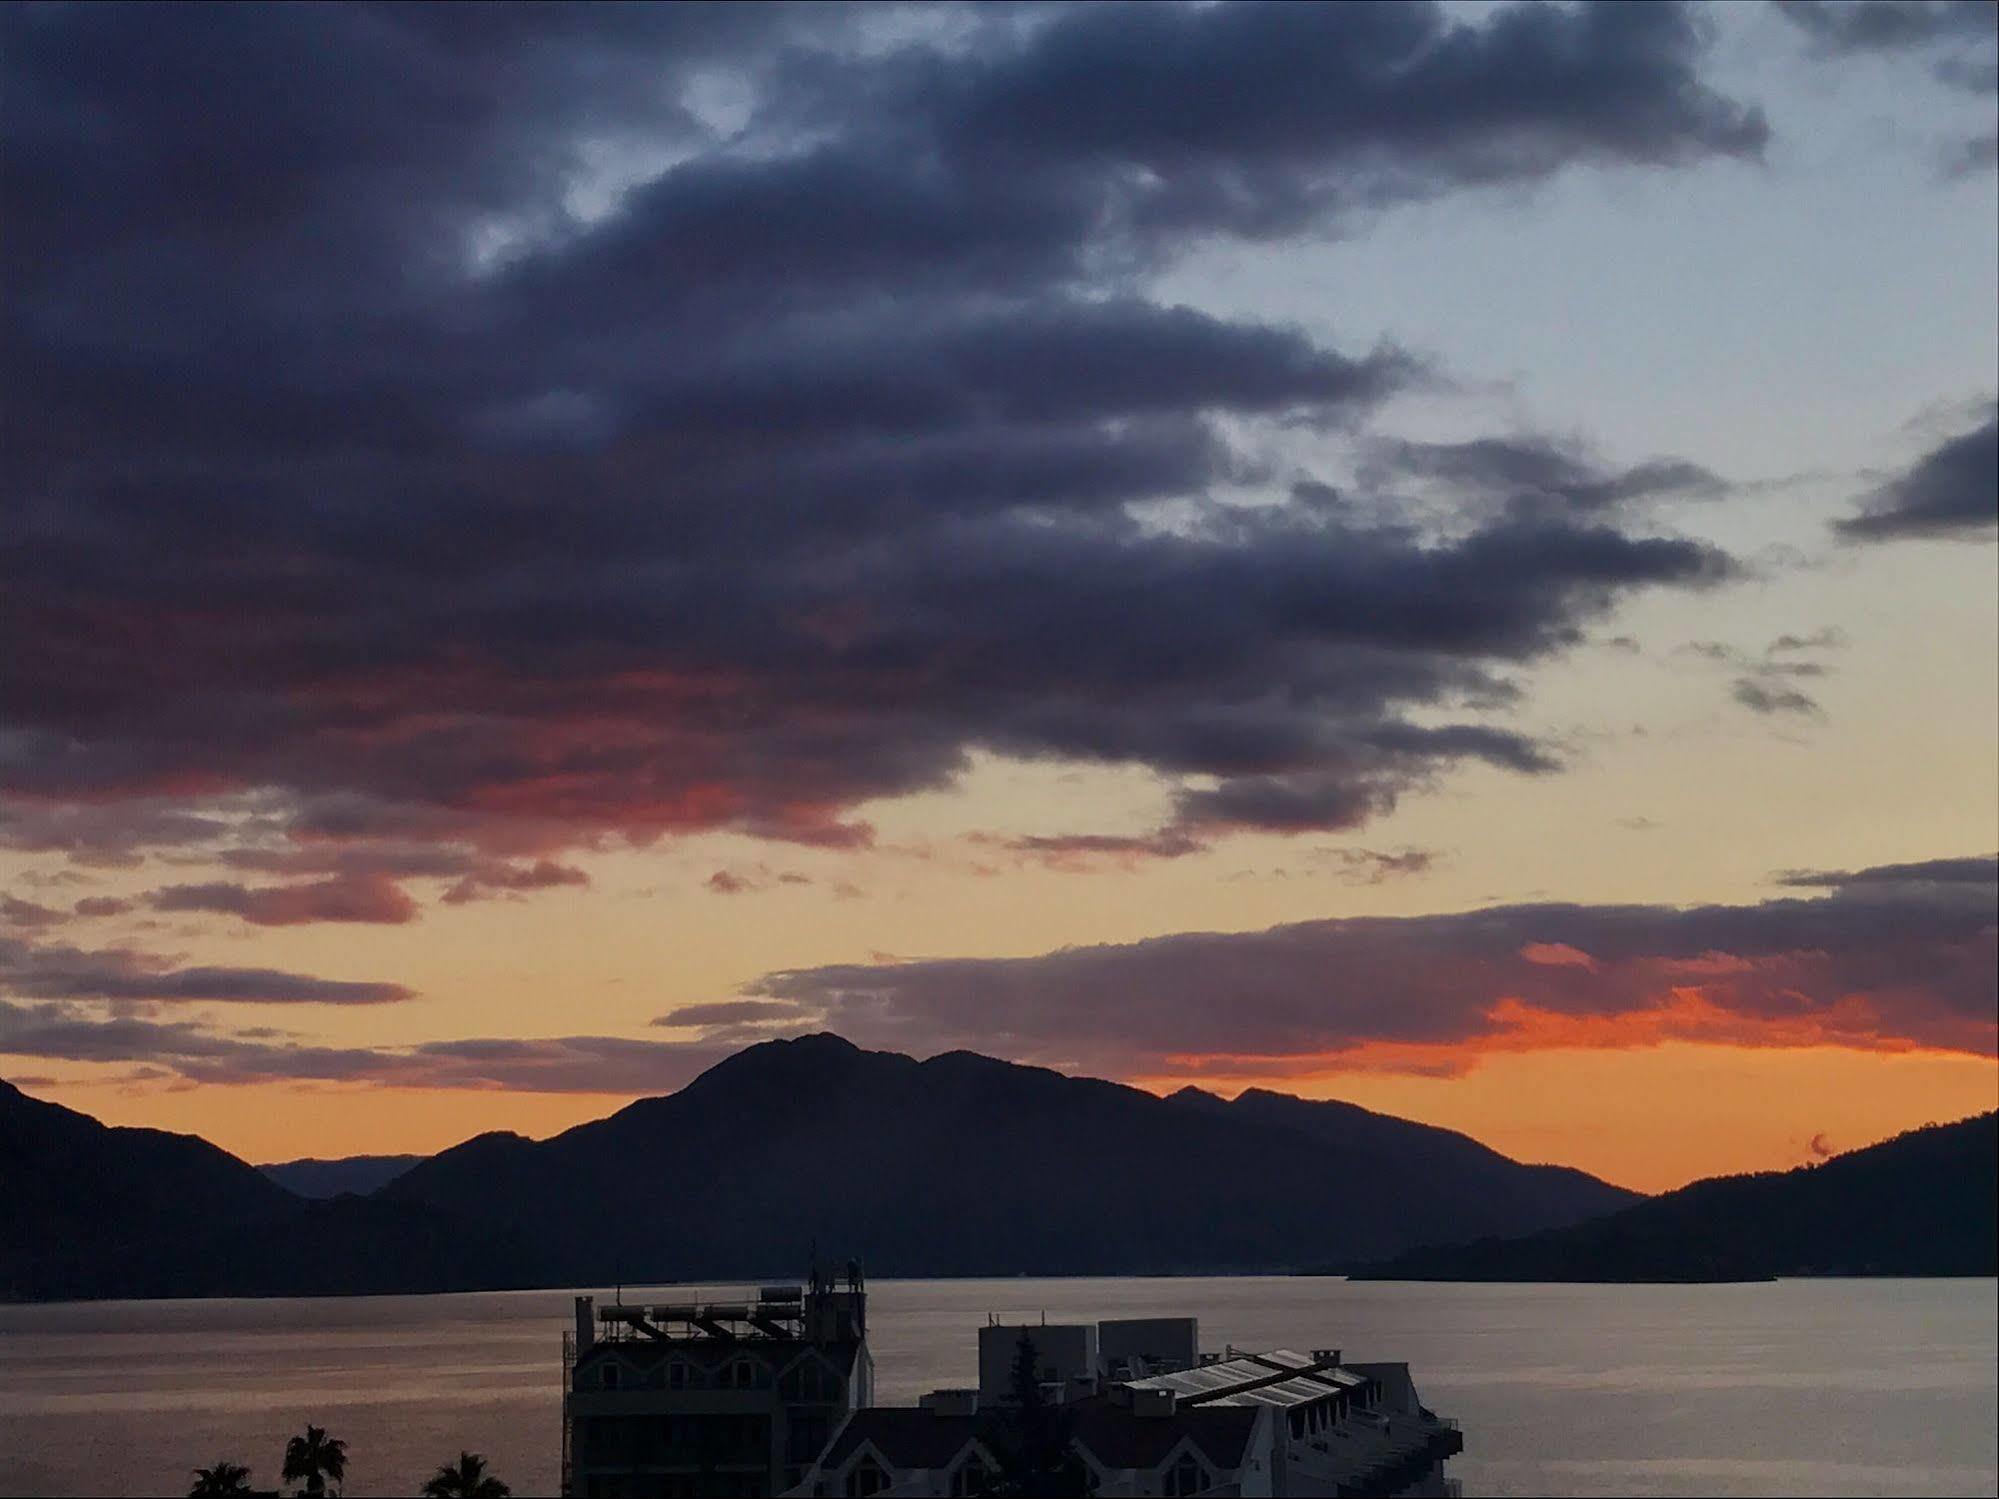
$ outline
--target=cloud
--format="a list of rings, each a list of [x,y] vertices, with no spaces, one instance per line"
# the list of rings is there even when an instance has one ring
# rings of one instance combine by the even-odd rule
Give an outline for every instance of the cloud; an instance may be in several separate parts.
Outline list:
[[[1927,56],[1933,75],[1950,86],[1989,96],[1999,85],[1999,56],[1995,56],[1995,30],[1988,5],[1957,0],[1860,0],[1856,3],[1825,3],[1821,0],[1777,0],[1777,10],[1809,37],[1818,51],[1826,55],[1908,52]]]
[[[704,887],[713,894],[732,895],[765,891],[784,886],[801,886],[815,883],[809,876],[793,871],[774,871],[765,866],[760,865],[747,869],[717,869],[704,882]]]
[[[67,919],[65,913],[10,895],[0,894],[0,923],[20,929],[31,930],[59,924]]]
[[[1637,1046],[1668,1040],[1895,1050],[1923,1046],[1992,1056],[1999,1039],[1993,1016],[1999,1001],[1999,859],[1988,858],[1797,877],[1824,893],[1739,906],[1519,905],[1424,917],[1330,919],[1243,933],[1193,933],[1009,959],[933,959],[820,967],[767,974],[747,992],[808,1007],[822,1024],[863,1043],[924,1053],[962,1047],[1126,1077],[1262,1066],[1278,1073],[1357,1067],[1463,1068],[1487,1051],[1572,1046]]]
[[[1641,501],[1708,488],[1711,477],[1672,461],[1620,471],[1565,452],[1561,505],[1473,502],[1434,530],[1329,511],[1292,495],[1287,434],[1349,440],[1441,373],[1395,345],[1351,348],[1292,327],[1162,304],[1148,278],[1197,246],[1362,233],[1386,205],[1544,181],[1570,170],[1647,170],[1758,156],[1767,124],[1707,81],[1696,15],[1664,6],[1154,7],[876,13],[843,9],[568,8],[529,24],[450,11],[277,8],[239,17],[53,7],[0,15],[10,118],[5,365],[18,373],[0,535],[10,586],[0,602],[0,844],[111,865],[167,854],[260,857],[304,887],[204,881],[177,897],[253,920],[396,918],[409,880],[444,879],[448,901],[577,883],[561,854],[720,828],[816,846],[864,846],[863,803],[951,785],[975,754],[1144,768],[1178,792],[1167,841],[1357,825],[1474,761],[1545,774],[1553,752],[1489,721],[1520,668],[1570,649],[1626,595],[1726,578],[1728,558],[1648,525]],[[1140,517],[1164,500],[1190,517],[1170,528]]]
[[[403,924],[417,919],[417,904],[397,885],[383,878],[340,877],[299,885],[253,887],[227,882],[175,885],[156,890],[147,899],[152,909],[164,912],[212,912],[235,915],[255,926],[286,926],[317,922]]]
[[[1795,688],[1774,685],[1752,678],[1738,678],[1732,685],[1732,695],[1738,703],[1761,715],[1792,714],[1815,718],[1823,716],[1823,711],[1817,701],[1808,694]]]
[[[1902,473],[1863,497],[1858,513],[1836,522],[1835,530],[1846,540],[1860,542],[1918,538],[1991,540],[1999,520],[1999,404],[1993,404],[1981,424],[1941,442]]]
[[[773,1000],[730,1000],[681,1006],[656,1018],[650,1024],[661,1027],[685,1027],[730,1026],[776,1022],[795,1023],[810,1016],[795,1003]]]
[[[1392,852],[1363,849],[1328,850],[1325,856],[1343,871],[1344,877],[1351,883],[1377,885],[1396,879],[1418,876],[1431,870],[1441,857],[1436,849],[1405,848]]]
[[[1829,1158],[1835,1153],[1825,1132],[1817,1132],[1811,1138],[1808,1145],[1810,1153],[1816,1158],[1821,1160]]]
[[[1999,131],[1988,131],[1946,144],[1938,153],[1938,168],[1945,181],[1955,181],[1973,177],[1981,177],[1999,168]]]
[[[1108,864],[1128,866],[1140,860],[1177,858],[1202,851],[1207,845],[1204,841],[1174,828],[1134,835],[1092,834],[1025,835],[1001,838],[990,835],[973,835],[972,841],[1024,855],[1058,869],[1089,870]]]
[[[227,818],[190,811],[159,798],[131,797],[112,805],[83,802],[53,804],[25,800],[11,804],[0,801],[0,848],[26,853],[59,853],[82,865],[116,867],[138,864],[145,848],[209,842],[228,836],[234,824]],[[0,769],[7,762],[0,756]]]
[[[1805,634],[1785,633],[1773,638],[1761,653],[1746,652],[1721,641],[1691,641],[1676,649],[1675,655],[1695,657],[1739,672],[1731,684],[1731,695],[1738,704],[1762,716],[1790,715],[1816,719],[1825,716],[1818,700],[1796,684],[1800,681],[1829,677],[1833,670],[1826,662],[1809,658],[1845,648],[1848,642],[1843,632],[1829,627]]]
[[[332,980],[265,968],[217,966],[176,966],[164,959],[123,948],[93,950],[0,938],[0,992],[28,999],[366,1005],[397,1002],[414,998],[412,990],[393,983]]]
[[[1790,887],[1838,890],[1889,887],[1913,887],[1920,893],[1924,887],[1947,886],[1985,887],[1995,881],[1995,867],[1993,858],[1964,857],[1875,866],[1859,870],[1789,870],[1777,876],[1777,883]]]
[[[591,883],[586,871],[547,859],[540,859],[526,865],[510,865],[500,861],[481,861],[456,881],[441,897],[446,904],[461,904],[497,895],[517,895],[529,892],[565,887],[586,887]]]
[[[87,1015],[72,1006],[21,1006],[0,1000],[0,1054],[89,1063],[145,1062],[167,1076],[212,1085],[299,1082],[433,1089],[460,1089],[628,1095],[672,1092],[729,1054],[731,1047],[596,1036],[519,1039],[473,1038],[398,1048],[340,1048],[244,1039],[250,1033],[222,1034],[195,1022]]]
[[[1999,856],[1783,875],[1815,894],[1738,906],[1514,905],[1437,916],[1319,920],[1242,933],[1193,933],[1009,959],[897,959],[770,973],[736,999],[680,1006],[653,1024],[700,1029],[687,1043],[608,1037],[474,1038],[383,1048],[320,1048],[259,1030],[219,1031],[200,1021],[99,1013],[83,1002],[106,987],[69,981],[23,992],[43,1003],[0,1005],[0,1054],[154,1065],[199,1082],[319,1081],[394,1087],[487,1088],[629,1094],[675,1088],[740,1044],[786,1030],[834,1028],[862,1043],[930,1054],[958,1046],[1113,1076],[1150,1078],[1205,1071],[1276,1077],[1344,1068],[1459,1073],[1490,1052],[1688,1042],[1770,1047],[1833,1046],[1888,1051],[1929,1048],[1991,1057],[1999,1047]],[[0,950],[9,972],[21,969],[19,946]]]
[[[1717,474],[1683,459],[1659,458],[1626,468],[1613,467],[1577,444],[1530,436],[1526,438],[1483,438],[1453,443],[1424,443],[1382,438],[1370,444],[1366,476],[1376,486],[1411,485],[1449,496],[1455,503],[1504,510],[1526,518],[1600,514],[1620,509],[1636,509],[1665,500],[1714,499],[1726,494],[1728,486]]]

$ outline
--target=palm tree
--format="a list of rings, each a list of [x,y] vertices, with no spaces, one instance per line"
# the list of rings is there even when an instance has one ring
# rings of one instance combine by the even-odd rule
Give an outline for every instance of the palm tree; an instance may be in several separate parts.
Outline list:
[[[189,1499],[225,1499],[229,1496],[244,1496],[252,1493],[248,1480],[250,1470],[245,1466],[226,1460],[217,1461],[212,1467],[193,1469],[195,1481],[189,1491]]]
[[[421,1492],[425,1499],[510,1499],[510,1486],[486,1472],[486,1461],[483,1455],[462,1451],[456,1463],[440,1465],[437,1471],[424,1485]]]
[[[327,1481],[331,1479],[335,1494],[344,1480],[346,1444],[343,1440],[329,1438],[325,1429],[308,1424],[304,1435],[291,1438],[287,1445],[282,1474],[283,1481],[302,1483],[302,1494],[318,1496],[327,1492]]]

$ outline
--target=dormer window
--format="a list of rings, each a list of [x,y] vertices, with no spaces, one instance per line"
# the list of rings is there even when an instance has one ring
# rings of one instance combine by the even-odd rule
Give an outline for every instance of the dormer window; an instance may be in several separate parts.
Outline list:
[[[988,1494],[994,1481],[993,1475],[978,1455],[974,1452],[951,1475],[950,1493],[955,1499],[967,1499]]]
[[[1190,1453],[1182,1456],[1168,1473],[1163,1487],[1165,1494],[1175,1496],[1186,1496],[1199,1494],[1209,1486],[1206,1472],[1199,1460]]]
[[[606,1362],[600,1372],[600,1387],[606,1390],[616,1390],[619,1386],[619,1367],[614,1363]]]

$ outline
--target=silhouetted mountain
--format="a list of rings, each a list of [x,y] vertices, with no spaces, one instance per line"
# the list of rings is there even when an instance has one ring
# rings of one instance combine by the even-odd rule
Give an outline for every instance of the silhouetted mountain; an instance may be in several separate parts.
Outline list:
[[[681,1090],[538,1143],[510,1135],[484,1135],[415,1167],[378,1193],[380,1200],[430,1205],[472,1220],[520,1224],[537,1258],[576,1283],[730,1277],[792,1269],[814,1241],[864,1259],[877,1274],[1131,1273],[1276,1269],[1391,1252],[1418,1242],[1571,1223],[1633,1202],[1634,1195],[1579,1173],[1524,1167],[1457,1135],[1356,1110],[1264,1095],[1245,1104],[1162,1099],[1135,1089],[957,1052],[920,1062],[823,1035],[755,1046],[721,1063]]]
[[[1991,1276],[1999,1272],[1999,1207],[1995,1207],[1995,1178],[1999,1176],[1999,1114],[1987,1114],[1953,1124],[1927,1127],[1819,1164],[1784,1172],[1707,1179],[1579,1226],[1510,1239],[1490,1238],[1453,1247],[1419,1249],[1362,1269],[1362,1279],[1568,1281],[1740,1280],[1803,1275]]]
[[[351,1196],[304,1203],[255,1168],[199,1138],[147,1129],[108,1127],[86,1115],[36,1099],[0,1082],[0,1299],[358,1293],[532,1285],[542,1269],[507,1231],[420,1205],[383,1203]]]
[[[1606,1183],[1572,1167],[1521,1164],[1459,1132],[1376,1113],[1346,1102],[1307,1100],[1264,1089],[1247,1089],[1231,1102],[1190,1086],[1170,1096],[1172,1102],[1251,1123],[1295,1131],[1342,1151],[1354,1152],[1374,1170],[1422,1183],[1424,1191],[1443,1199],[1437,1206],[1446,1213],[1454,1209],[1488,1220],[1504,1215],[1551,1225],[1570,1223],[1639,1200],[1639,1194],[1606,1189]],[[1453,1238],[1466,1237],[1466,1229],[1452,1230]]]
[[[248,1165],[200,1138],[148,1129],[108,1127],[86,1115],[32,1098],[0,1081],[0,1180],[6,1201],[0,1213],[0,1295],[32,1290],[37,1266],[76,1265],[127,1246],[148,1246],[181,1234],[278,1211],[295,1200]]]
[[[361,1155],[334,1159],[305,1158],[286,1162],[265,1164],[257,1167],[265,1176],[295,1195],[310,1199],[327,1199],[347,1194],[368,1195],[428,1157],[417,1155]]]
[[[0,1219],[0,1295],[47,1297],[372,1293],[791,1273],[815,1240],[888,1275],[1270,1270],[1393,1252],[1419,1242],[1568,1223],[1630,1203],[1633,1195],[1579,1173],[1517,1164],[1458,1135],[1353,1109],[1257,1093],[1231,1104],[1191,1092],[1169,1100],[1117,1085],[957,1052],[922,1062],[821,1036],[748,1048],[670,1096],[650,1099],[541,1143],[502,1133],[483,1135],[406,1170],[371,1196],[302,1201],[254,1168],[196,1138],[118,1129],[7,1089],[0,1093],[0,1157],[10,1208]]]

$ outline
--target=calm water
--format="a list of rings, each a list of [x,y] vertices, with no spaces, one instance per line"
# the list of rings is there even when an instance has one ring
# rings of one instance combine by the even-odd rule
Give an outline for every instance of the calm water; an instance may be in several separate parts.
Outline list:
[[[1059,1320],[1183,1312],[1199,1315],[1204,1346],[1341,1346],[1352,1359],[1408,1359],[1428,1404],[1463,1421],[1468,1449],[1449,1468],[1474,1495],[1994,1494],[1999,1488],[1995,1377],[1999,1301],[1994,1281],[1825,1281],[1718,1287],[1421,1286],[1278,1278],[875,1282],[870,1309],[881,1399],[902,1402],[938,1385],[975,1383],[975,1328],[988,1312]],[[0,1495],[181,1494],[191,1467],[224,1456],[249,1463],[258,1482],[274,1482],[284,1439],[310,1418],[350,1442],[350,1495],[407,1494],[461,1446],[484,1452],[521,1496],[553,1492],[559,1441],[559,1339],[570,1305],[566,1293],[530,1292],[406,1298],[108,1303],[0,1308]]]

